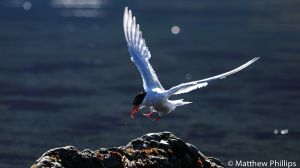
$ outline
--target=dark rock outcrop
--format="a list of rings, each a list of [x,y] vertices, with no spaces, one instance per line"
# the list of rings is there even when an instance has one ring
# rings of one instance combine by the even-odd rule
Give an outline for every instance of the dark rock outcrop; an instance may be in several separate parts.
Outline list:
[[[88,149],[81,151],[77,150],[75,147],[69,146],[52,149],[43,154],[31,168],[100,168],[172,168],[220,168],[225,166],[218,160],[214,158],[205,156],[194,146],[181,140],[181,139],[169,132],[161,132],[159,133],[150,133],[129,142],[127,146],[108,148],[101,148],[95,151]]]

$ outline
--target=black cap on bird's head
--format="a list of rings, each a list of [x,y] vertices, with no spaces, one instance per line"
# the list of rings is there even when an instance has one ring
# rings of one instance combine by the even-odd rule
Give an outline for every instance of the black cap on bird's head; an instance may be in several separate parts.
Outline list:
[[[146,97],[146,91],[145,93],[144,91],[139,93],[134,97],[133,101],[133,105],[136,105],[134,106],[139,105],[143,102],[145,95]]]
[[[139,107],[142,103],[146,95],[146,91],[145,93],[144,91],[139,93],[134,97],[133,102],[133,106],[134,106],[132,111],[131,113],[131,117],[134,118],[134,115],[138,112],[139,108]]]

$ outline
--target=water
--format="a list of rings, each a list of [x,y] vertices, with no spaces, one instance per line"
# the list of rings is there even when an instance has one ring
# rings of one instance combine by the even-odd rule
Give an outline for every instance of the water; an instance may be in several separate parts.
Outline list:
[[[73,145],[80,149],[89,148],[95,150],[101,147],[125,145],[129,140],[149,132],[164,131],[171,131],[186,141],[195,144],[203,153],[219,158],[225,163],[229,160],[261,160],[279,159],[300,162],[298,155],[300,151],[299,145],[300,133],[299,127],[300,69],[300,34],[300,4],[297,0],[278,1],[280,0],[228,1],[194,0],[186,2],[178,0],[170,2],[152,1],[143,2],[137,1],[107,1],[95,0],[86,2],[73,0],[69,1],[59,0],[46,1],[2,0],[0,4],[0,112],[0,167],[12,168],[30,166],[44,152],[53,147]],[[170,115],[157,122],[152,122],[140,115],[134,120],[129,118],[132,98],[137,92],[142,91],[142,82],[138,72],[130,61],[122,28],[122,18],[125,5],[134,11],[152,55],[151,62],[165,88],[190,80],[200,79],[221,73],[236,67],[256,56],[262,57],[259,61],[236,75],[211,83],[205,88],[195,91],[191,94],[176,96],[195,103],[178,108]],[[179,34],[172,34],[171,28],[178,25]],[[281,136],[280,131],[288,129],[288,133]],[[279,134],[274,134],[274,130],[279,130]]]

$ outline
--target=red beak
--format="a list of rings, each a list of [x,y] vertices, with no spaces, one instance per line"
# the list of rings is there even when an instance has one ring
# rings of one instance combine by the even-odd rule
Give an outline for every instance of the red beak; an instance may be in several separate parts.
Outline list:
[[[130,114],[131,118],[134,118],[136,113],[138,112],[139,108],[138,104],[137,106],[136,104],[133,108],[132,112]]]

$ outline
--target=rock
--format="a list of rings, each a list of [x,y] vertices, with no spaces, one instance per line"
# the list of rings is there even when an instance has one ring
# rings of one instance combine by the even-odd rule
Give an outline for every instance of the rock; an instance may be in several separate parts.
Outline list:
[[[193,145],[185,142],[170,132],[161,132],[159,133],[152,133],[144,135],[143,136],[133,140],[125,146],[109,148],[100,148],[99,150],[93,151],[89,149],[86,149],[81,152],[72,146],[61,147],[52,149],[43,154],[31,168],[156,168],[158,167],[169,168],[221,168],[225,166],[217,159],[212,157],[208,157],[204,155]]]

